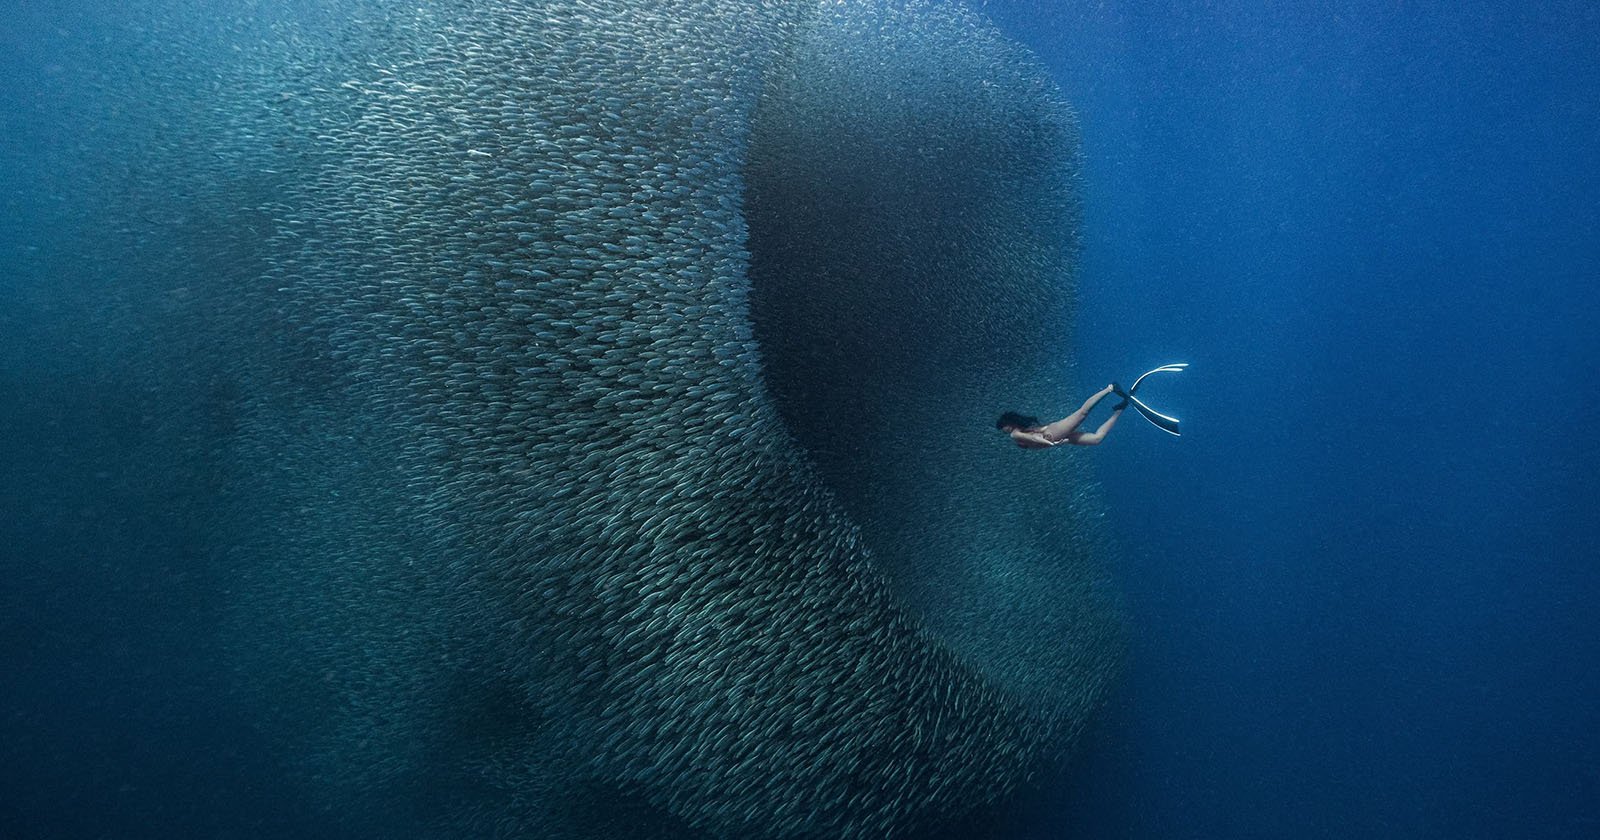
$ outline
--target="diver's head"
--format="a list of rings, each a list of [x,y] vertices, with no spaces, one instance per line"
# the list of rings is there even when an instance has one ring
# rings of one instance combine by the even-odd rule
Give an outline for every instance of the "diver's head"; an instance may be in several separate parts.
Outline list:
[[[996,428],[1008,433],[1014,430],[1037,428],[1040,424],[1037,418],[1009,411],[1002,414],[996,423]]]

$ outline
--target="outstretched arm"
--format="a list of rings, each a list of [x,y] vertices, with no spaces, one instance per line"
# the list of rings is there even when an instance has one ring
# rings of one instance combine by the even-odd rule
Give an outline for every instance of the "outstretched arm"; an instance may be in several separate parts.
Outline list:
[[[1042,436],[1054,443],[1066,440],[1073,434],[1100,400],[1112,393],[1112,386],[1107,386],[1094,394],[1076,411],[1067,417],[1044,426],[1039,430]],[[1109,426],[1105,426],[1102,430],[1109,430]]]

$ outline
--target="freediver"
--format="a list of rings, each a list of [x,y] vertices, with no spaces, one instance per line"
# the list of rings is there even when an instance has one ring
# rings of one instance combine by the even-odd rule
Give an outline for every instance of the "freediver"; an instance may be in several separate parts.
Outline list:
[[[1151,423],[1166,432],[1175,436],[1180,435],[1178,419],[1157,412],[1136,397],[1135,393],[1148,375],[1160,372],[1183,372],[1188,363],[1176,363],[1159,367],[1142,374],[1126,392],[1114,382],[1094,394],[1076,411],[1062,419],[1043,426],[1037,419],[1014,412],[1005,412],[996,423],[997,429],[1007,433],[1018,446],[1025,449],[1042,449],[1064,444],[1091,446],[1100,444],[1115,425],[1121,414],[1130,404]],[[1111,393],[1121,397],[1122,401],[1113,408],[1110,417],[1093,432],[1082,432],[1079,428],[1099,402]]]

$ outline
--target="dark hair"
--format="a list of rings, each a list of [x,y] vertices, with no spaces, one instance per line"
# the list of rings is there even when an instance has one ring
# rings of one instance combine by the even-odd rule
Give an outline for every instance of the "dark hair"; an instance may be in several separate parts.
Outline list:
[[[1039,427],[1041,422],[1036,418],[1009,411],[1002,414],[996,423],[996,429],[1003,429],[1008,426],[1020,429],[1027,429]]]

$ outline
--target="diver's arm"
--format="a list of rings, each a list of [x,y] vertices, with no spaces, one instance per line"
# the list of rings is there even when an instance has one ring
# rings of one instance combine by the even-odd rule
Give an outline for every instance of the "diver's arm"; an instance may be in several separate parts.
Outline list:
[[[1041,434],[1053,444],[1065,441],[1082,423],[1097,404],[1101,400],[1112,392],[1112,386],[1107,387],[1095,393],[1076,411],[1067,417],[1045,426],[1040,429]]]
[[[1018,446],[1024,448],[1047,448],[1055,446],[1057,442],[1047,438],[1038,430],[1028,430],[1014,429],[1008,434]]]

